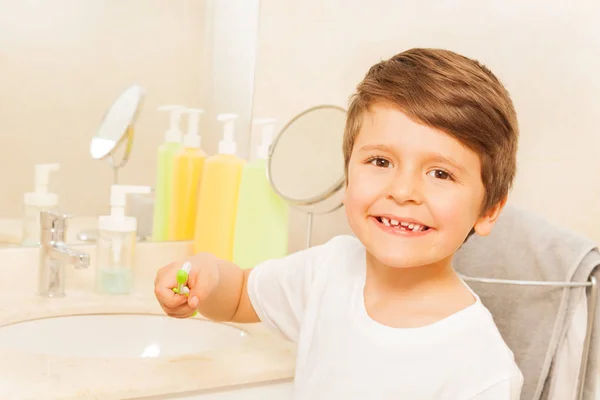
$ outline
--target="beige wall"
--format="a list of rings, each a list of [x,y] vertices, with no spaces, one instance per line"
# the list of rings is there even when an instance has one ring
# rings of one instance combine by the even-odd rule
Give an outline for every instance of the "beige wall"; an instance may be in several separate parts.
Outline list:
[[[391,0],[311,0],[300,2],[288,0],[261,0],[258,56],[253,116],[276,116],[279,128],[296,113],[318,104],[328,103],[345,106],[355,86],[371,64],[413,46],[445,47],[479,59],[493,69],[509,88],[519,113],[522,134],[518,177],[511,201],[539,212],[550,219],[600,240],[600,179],[600,162],[595,154],[600,145],[600,79],[596,78],[600,67],[600,29],[596,24],[600,3],[593,0],[573,2],[534,0],[524,2],[517,0],[484,3],[474,0],[455,2],[414,2]],[[63,166],[52,186],[60,195],[62,208],[79,215],[95,215],[106,211],[111,174],[109,165],[89,159],[88,144],[108,106],[123,87],[135,81],[147,89],[146,105],[140,117],[134,151],[122,175],[123,183],[154,184],[156,147],[162,142],[167,119],[155,111],[159,104],[182,103],[191,106],[204,106],[210,81],[211,60],[206,54],[205,0],[57,0],[42,2],[0,0],[0,185],[0,217],[20,217],[22,193],[33,189],[33,164],[59,161]],[[321,243],[336,233],[349,232],[342,209],[330,216],[316,218],[314,243]],[[303,247],[305,217],[293,212],[291,226],[291,250]],[[211,129],[202,140],[208,152],[215,151],[219,133]]]
[[[59,194],[62,209],[77,215],[97,215],[107,211],[109,185],[113,182],[109,164],[92,160],[89,154],[89,144],[106,110],[120,92],[131,83],[138,83],[145,88],[147,95],[137,128],[133,153],[120,178],[122,183],[154,185],[157,146],[162,142],[168,116],[155,110],[161,104],[184,104],[191,107],[203,107],[207,62],[204,46],[205,36],[205,2],[200,0],[84,0],[20,1],[0,0],[0,143],[0,193],[0,217],[21,217],[22,194],[33,189],[34,163],[61,162],[61,171],[53,175],[52,188]],[[215,148],[215,137],[204,137],[206,147]]]
[[[280,127],[296,113],[315,104],[328,103],[346,106],[349,96],[370,65],[410,47],[441,47],[460,52],[484,62],[503,80],[513,97],[519,116],[522,135],[520,146],[518,178],[510,201],[536,211],[556,222],[584,233],[600,242],[600,159],[597,155],[600,143],[600,80],[597,75],[600,70],[600,28],[597,23],[600,12],[600,2],[591,0],[571,2],[541,0],[489,2],[466,0],[455,2],[414,2],[391,0],[340,0],[320,1],[262,0],[254,110],[254,115],[278,117]],[[342,210],[330,216],[317,218],[315,222],[315,242],[323,242],[336,233],[348,232],[344,214]],[[293,215],[291,249],[301,248],[304,238],[304,219],[299,215]]]

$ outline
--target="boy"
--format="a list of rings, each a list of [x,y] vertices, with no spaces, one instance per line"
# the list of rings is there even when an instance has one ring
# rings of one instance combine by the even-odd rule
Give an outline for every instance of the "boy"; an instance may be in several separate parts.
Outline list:
[[[328,243],[258,265],[250,270],[241,270],[231,263],[204,253],[191,257],[190,298],[172,294],[179,261],[158,271],[155,294],[168,316],[189,317],[196,309],[206,317],[219,321],[262,322],[298,344],[295,399],[379,399],[518,400],[523,378],[487,309],[452,269],[452,256],[470,234],[488,235],[504,205],[515,174],[518,131],[516,115],[508,93],[492,73],[478,62],[449,51],[433,49],[411,49],[373,66],[358,86],[349,108],[343,146],[347,181],[344,203],[348,221],[356,237],[342,236],[331,239]]]

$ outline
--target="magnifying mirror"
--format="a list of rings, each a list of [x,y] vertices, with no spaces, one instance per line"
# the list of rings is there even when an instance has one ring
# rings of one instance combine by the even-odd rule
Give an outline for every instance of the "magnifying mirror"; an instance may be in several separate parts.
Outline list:
[[[143,103],[144,91],[139,85],[132,85],[124,90],[107,111],[102,120],[99,128],[96,134],[92,139],[90,145],[90,153],[93,159],[102,160],[106,159],[112,166],[114,175],[113,183],[117,185],[119,181],[118,177],[119,169],[125,165],[130,155],[133,143],[134,133],[134,127],[140,112]],[[97,230],[86,230],[77,233],[77,238],[82,241],[89,242],[95,242],[97,237]]]
[[[342,207],[343,190],[345,179],[342,147],[346,116],[346,112],[343,108],[331,105],[321,105],[309,109],[294,117],[281,131],[270,147],[267,172],[270,183],[276,193],[291,206],[308,214],[306,246],[310,247],[311,242],[313,218],[315,214],[327,214]]]
[[[93,159],[103,160],[107,159],[112,166],[114,171],[114,184],[118,183],[118,170],[125,165],[129,157],[133,143],[134,131],[134,125],[137,120],[143,101],[144,93],[143,89],[137,85],[133,85],[124,90],[108,110],[104,116],[97,132],[90,144],[90,153]]]

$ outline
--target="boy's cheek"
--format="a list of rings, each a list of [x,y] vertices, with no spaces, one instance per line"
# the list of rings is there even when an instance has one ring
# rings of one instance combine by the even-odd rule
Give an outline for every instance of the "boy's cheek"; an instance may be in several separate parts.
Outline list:
[[[387,183],[382,181],[381,177],[375,176],[373,174],[365,173],[357,173],[349,182],[347,191],[351,193],[352,198],[362,199],[364,201],[371,201],[379,197],[387,186]]]
[[[462,198],[458,195],[451,196],[445,195],[429,196],[428,202],[429,208],[439,228],[450,228],[458,232],[465,230],[469,231],[475,223],[475,216],[470,199],[466,198]]]

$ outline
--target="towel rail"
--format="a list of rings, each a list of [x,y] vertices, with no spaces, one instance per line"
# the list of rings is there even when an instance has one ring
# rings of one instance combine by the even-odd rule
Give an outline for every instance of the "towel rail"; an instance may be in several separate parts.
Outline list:
[[[584,341],[582,352],[582,356],[577,383],[577,400],[583,400],[584,388],[592,334],[595,317],[595,312],[598,294],[598,288],[596,276],[591,276],[589,282],[564,282],[542,281],[530,281],[484,278],[477,278],[460,275],[462,279],[467,282],[473,282],[497,284],[532,286],[542,286],[568,288],[589,287],[588,302],[587,324],[586,335]]]
[[[587,282],[565,282],[543,281],[534,281],[512,280],[503,279],[481,278],[470,277],[462,275],[461,276],[462,279],[468,282],[492,283],[512,285],[538,286],[542,286],[559,287],[566,288],[589,287],[594,285],[591,280]]]

